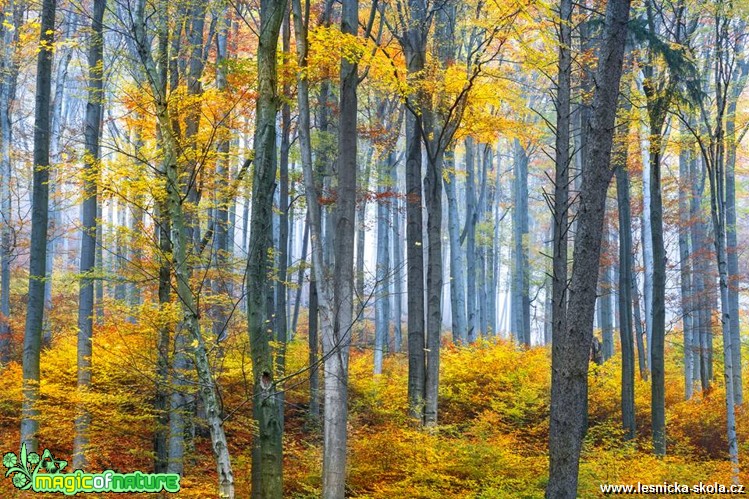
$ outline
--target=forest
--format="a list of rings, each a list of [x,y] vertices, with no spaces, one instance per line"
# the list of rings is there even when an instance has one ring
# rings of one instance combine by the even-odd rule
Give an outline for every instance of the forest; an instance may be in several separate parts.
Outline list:
[[[590,498],[629,493],[647,497],[741,494],[749,480],[749,417],[743,396],[748,350],[749,153],[749,2],[739,0],[0,0],[0,453],[3,457],[2,497],[57,497],[47,486],[71,478],[69,494],[91,492],[72,477],[91,472],[98,497],[141,497],[146,489],[107,489],[97,477],[171,477],[179,487],[155,488],[150,496],[198,498]]]

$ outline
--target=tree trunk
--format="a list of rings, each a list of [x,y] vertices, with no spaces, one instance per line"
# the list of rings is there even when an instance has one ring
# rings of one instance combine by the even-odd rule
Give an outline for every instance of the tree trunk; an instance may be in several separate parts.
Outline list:
[[[271,344],[273,338],[268,329],[266,311],[269,276],[272,266],[268,253],[272,243],[272,208],[276,174],[276,118],[280,101],[277,91],[276,53],[279,34],[286,7],[286,0],[261,0],[261,26],[257,54],[258,80],[258,92],[254,145],[255,151],[251,216],[248,255],[248,269],[247,288],[248,326],[253,362],[254,392],[253,416],[257,424],[259,433],[253,441],[252,465],[252,498],[281,498],[283,493],[282,476],[282,426],[276,393],[275,369]]]
[[[689,235],[690,229],[689,197],[690,193],[689,180],[689,159],[690,151],[688,147],[682,145],[679,152],[679,196],[678,201],[679,215],[678,239],[680,262],[680,291],[683,337],[684,361],[685,393],[685,400],[690,400],[693,395],[693,369],[694,365],[692,345],[693,341],[692,298],[693,286],[690,259]],[[682,128],[681,132],[682,138],[687,131]]]
[[[599,314],[601,333],[602,331],[602,357],[604,362],[609,359],[614,355],[613,320],[612,300],[613,280],[613,266],[611,253],[613,252],[612,243],[609,233],[608,223],[604,224],[604,257],[601,271],[602,275],[600,281],[600,295],[598,299],[600,304]]]
[[[422,194],[421,173],[422,153],[421,148],[422,126],[421,116],[408,112],[406,116],[406,200],[407,288],[408,374],[408,396],[410,413],[413,418],[423,421],[423,413],[425,378],[424,287],[424,259],[422,213]],[[415,74],[423,70],[426,57],[423,36],[418,28],[412,27],[407,35],[409,41],[404,48],[408,74]],[[426,14],[419,1],[415,1],[416,11],[412,9],[411,14],[415,22]]]
[[[44,278],[46,274],[46,247],[48,227],[49,190],[50,104],[56,0],[44,0],[42,4],[40,38],[40,49],[37,57],[36,100],[34,126],[33,183],[31,240],[29,252],[29,287],[23,351],[23,397],[21,427],[21,442],[26,444],[27,452],[36,452],[38,448],[38,419],[39,411],[36,405],[39,398],[40,366],[40,353],[44,306]]]
[[[335,326],[330,336],[324,329],[322,339],[325,372],[324,383],[323,479],[322,494],[324,499],[344,498],[345,492],[347,441],[348,362],[353,324],[354,293],[354,257],[357,174],[357,102],[358,62],[342,58],[341,63],[340,96],[338,139],[338,163],[335,236],[334,291]],[[358,32],[358,0],[342,0],[341,33],[356,36]]]
[[[13,227],[11,183],[13,176],[13,167],[11,158],[12,124],[12,110],[16,95],[19,59],[17,53],[19,28],[23,22],[22,17],[23,10],[19,4],[13,1],[8,1],[3,11],[4,19],[13,19],[14,29],[4,26],[2,30],[2,47],[3,55],[0,59],[0,215],[4,222],[0,228],[0,363],[7,363],[11,357],[12,344],[10,322],[10,264],[14,247],[12,227]]]
[[[450,289],[451,309],[453,342],[457,344],[467,344],[466,309],[466,299],[464,265],[460,240],[460,230],[459,211],[456,193],[456,184],[454,151],[450,150],[445,153],[445,161],[448,173],[444,181],[444,185],[448,206],[448,228],[450,251]]]
[[[553,222],[552,293],[552,345],[555,340],[554,331],[558,332],[566,331],[566,306],[568,286],[568,250],[570,166],[571,162],[570,143],[571,107],[570,103],[572,66],[571,57],[572,38],[571,34],[572,0],[560,0],[559,42],[559,56],[556,107],[557,115],[556,124],[554,195]]]
[[[394,322],[394,351],[399,353],[402,349],[402,322],[403,272],[404,264],[403,253],[402,220],[400,194],[394,196],[392,213],[393,241],[393,264],[394,298],[393,302]],[[391,171],[391,175],[393,187],[396,193],[400,193],[398,182],[397,166],[392,164]]]
[[[390,287],[391,271],[389,250],[390,242],[389,238],[390,232],[389,222],[390,216],[390,208],[389,203],[384,195],[388,191],[389,171],[395,161],[395,153],[391,151],[388,155],[386,160],[381,163],[378,175],[378,192],[380,196],[377,206],[377,248],[376,281],[377,291],[376,295],[374,368],[374,374],[382,374],[383,354],[387,348],[390,323]]]
[[[102,24],[106,0],[96,0],[93,7],[92,26],[92,34],[89,42],[88,55],[89,74],[88,79],[88,95],[85,120],[84,188],[84,196],[81,219],[82,228],[81,235],[80,273],[82,277],[79,288],[77,372],[78,373],[77,386],[80,394],[85,396],[91,385],[92,346],[94,290],[91,275],[95,268],[97,186],[100,152],[99,144],[100,136],[100,123],[102,114],[103,88],[102,68],[103,56],[103,28]],[[73,467],[77,469],[86,469],[88,461],[85,454],[89,443],[88,431],[92,417],[83,403],[75,421],[76,431],[73,454]]]
[[[55,256],[63,234],[60,230],[62,220],[61,211],[56,199],[60,183],[55,171],[52,171],[50,177],[50,218],[48,224],[47,250],[46,257],[45,306],[42,343],[46,346],[51,345],[51,330],[49,322],[49,313],[52,307],[52,286]],[[67,80],[69,63],[72,57],[72,46],[63,44],[62,50],[60,50],[54,84],[54,95],[52,99],[52,105],[50,140],[50,157],[53,164],[61,163],[62,131],[66,120],[63,111],[65,96],[65,88]],[[62,41],[70,40],[73,34],[73,26],[77,23],[74,17],[68,21]]]
[[[626,167],[627,159],[626,134],[623,134],[621,142],[617,142],[617,150],[613,159],[616,163],[616,178],[619,226],[619,259],[620,263],[619,282],[619,315],[620,335],[622,354],[622,364],[621,377],[622,381],[621,396],[622,423],[625,431],[625,439],[629,440],[636,437],[636,428],[634,398],[634,378],[635,366],[632,309],[632,293],[633,263],[634,257],[632,245],[632,230],[629,179]]]
[[[464,235],[466,242],[466,290],[467,328],[466,337],[468,343],[472,343],[476,340],[477,330],[476,301],[476,264],[475,231],[477,215],[476,211],[475,162],[474,140],[470,136],[465,139],[465,149],[466,185],[465,191],[466,209],[466,217]],[[511,311],[513,319],[518,311],[515,301],[514,294]],[[515,329],[515,321],[513,321],[513,333],[517,333]],[[512,278],[515,279],[515,273]]]
[[[735,169],[738,144],[736,138],[736,112],[738,100],[746,84],[749,73],[749,63],[743,61],[734,72],[732,79],[735,83],[728,98],[726,120],[725,194],[726,238],[726,259],[728,282],[728,293],[730,320],[731,342],[735,347],[732,351],[732,356],[734,395],[736,405],[743,405],[743,389],[742,374],[739,294],[741,281],[739,271],[739,249],[737,237],[736,192],[736,182]]]
[[[644,271],[643,297],[645,318],[646,360],[648,372],[652,372],[652,344],[653,322],[653,269],[654,265],[652,224],[653,220],[652,209],[652,203],[655,195],[652,191],[653,172],[652,161],[650,155],[651,148],[649,136],[645,130],[641,141],[643,172],[643,207],[641,224]]]
[[[586,432],[588,364],[590,346],[592,342],[594,308],[606,194],[612,171],[609,165],[615,121],[616,110],[630,7],[630,0],[609,0],[606,7],[606,19],[602,40],[591,120],[586,125],[589,142],[582,177],[569,299],[567,329],[556,336],[552,348],[552,384],[549,449],[550,459],[550,471],[546,494],[548,498],[574,498],[577,493],[577,482],[581,445]]]
[[[690,217],[693,221],[691,236],[692,247],[694,248],[692,261],[694,270],[693,279],[693,304],[695,311],[696,332],[693,339],[695,360],[695,376],[699,376],[701,390],[705,392],[710,390],[712,378],[710,374],[708,350],[708,338],[711,333],[710,309],[705,284],[709,270],[707,263],[709,248],[705,240],[705,226],[700,202],[704,188],[705,180],[704,167],[700,167],[701,163],[693,156],[690,162],[692,192],[690,202]]]
[[[527,347],[531,346],[530,323],[530,307],[529,284],[528,255],[529,232],[528,225],[528,155],[517,138],[514,142],[515,170],[515,193],[513,230],[514,252],[514,273],[513,280],[514,284],[513,303],[517,310],[513,313],[516,322],[513,326],[516,339],[519,343]]]

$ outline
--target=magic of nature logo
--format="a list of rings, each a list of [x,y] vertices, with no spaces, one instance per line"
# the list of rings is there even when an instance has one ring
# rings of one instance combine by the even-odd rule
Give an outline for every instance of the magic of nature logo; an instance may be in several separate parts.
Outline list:
[[[60,493],[71,495],[78,493],[125,492],[165,492],[175,493],[180,490],[180,475],[172,473],[145,473],[138,471],[130,473],[118,473],[112,470],[106,470],[100,473],[87,473],[77,469],[71,473],[64,473],[68,461],[56,459],[48,449],[44,449],[41,455],[35,452],[28,452],[24,442],[19,455],[12,452],[4,454],[2,461],[6,469],[5,478],[11,477],[13,485],[20,490],[31,490],[35,492]]]

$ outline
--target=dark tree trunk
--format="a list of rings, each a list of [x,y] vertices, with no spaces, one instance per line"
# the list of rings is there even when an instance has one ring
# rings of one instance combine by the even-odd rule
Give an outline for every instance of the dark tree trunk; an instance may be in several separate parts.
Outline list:
[[[549,451],[550,457],[550,471],[546,494],[547,498],[562,499],[576,497],[580,452],[587,425],[587,392],[589,352],[593,336],[593,319],[606,194],[612,173],[610,161],[616,111],[630,8],[630,0],[609,0],[606,9],[606,20],[602,39],[591,120],[587,125],[588,147],[583,171],[569,297],[567,329],[556,335],[552,346],[552,382]]]
[[[554,340],[553,331],[566,331],[566,308],[568,281],[568,260],[569,194],[571,153],[570,155],[571,95],[571,51],[572,43],[571,30],[572,0],[561,0],[560,5],[558,78],[556,104],[557,118],[556,126],[554,195],[553,218],[552,303],[552,344]]]
[[[257,121],[254,142],[255,151],[251,216],[248,255],[247,299],[248,315],[248,325],[253,363],[254,391],[253,416],[258,426],[259,435],[254,439],[252,458],[252,497],[266,499],[282,497],[282,426],[276,393],[275,369],[271,344],[272,336],[268,334],[266,311],[269,276],[272,266],[268,253],[272,243],[272,214],[276,172],[276,118],[279,106],[279,97],[277,93],[276,53],[279,34],[286,7],[286,0],[261,0],[261,29],[257,52],[258,78]]]
[[[85,140],[84,187],[84,197],[81,215],[81,242],[80,273],[83,277],[80,282],[79,292],[77,361],[78,373],[77,385],[80,393],[85,394],[91,386],[91,364],[94,303],[94,292],[93,281],[90,277],[95,268],[95,260],[97,195],[97,184],[100,153],[99,143],[103,101],[103,77],[102,73],[103,47],[102,24],[106,0],[95,0],[92,21],[92,32],[88,49],[89,74],[84,136]],[[88,432],[91,421],[91,416],[85,405],[81,405],[76,420],[76,435],[74,440],[73,465],[74,469],[83,469],[87,467],[86,453],[89,442]]]
[[[31,241],[29,251],[29,287],[23,351],[23,397],[21,427],[21,442],[26,444],[27,452],[36,452],[38,448],[38,419],[39,411],[36,405],[39,398],[41,334],[42,334],[44,306],[44,278],[46,274],[46,249],[48,226],[49,196],[50,104],[51,96],[51,79],[55,22],[56,0],[44,0],[42,4],[40,35],[40,49],[37,57],[36,102],[35,107],[34,134],[32,216]]]

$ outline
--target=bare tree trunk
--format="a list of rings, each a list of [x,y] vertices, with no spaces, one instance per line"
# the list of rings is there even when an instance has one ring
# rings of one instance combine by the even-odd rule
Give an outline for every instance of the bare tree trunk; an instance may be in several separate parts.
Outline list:
[[[545,497],[557,499],[576,497],[580,451],[586,431],[588,366],[589,352],[592,341],[594,308],[606,194],[611,177],[610,159],[630,6],[629,0],[609,0],[606,7],[606,20],[602,39],[591,120],[586,124],[589,143],[582,178],[569,300],[567,330],[556,336],[552,348],[552,385],[549,448],[550,472]]]
[[[276,353],[276,376],[280,378],[285,375],[285,365],[286,343],[288,339],[287,306],[287,289],[289,246],[289,213],[291,209],[289,198],[289,161],[291,125],[291,110],[287,101],[281,108],[281,134],[279,172],[279,191],[278,204],[280,212],[279,223],[277,261],[277,280],[275,292],[276,299],[274,311],[275,340],[277,344]],[[282,23],[282,43],[283,57],[286,62],[290,59],[290,10],[287,3],[284,7],[285,14]],[[281,390],[276,394],[279,413],[278,420],[283,434],[284,428],[284,414],[285,392]],[[282,91],[283,96],[290,97],[291,93],[290,85],[286,83]]]
[[[357,101],[358,62],[342,58],[341,63],[340,97],[338,137],[337,208],[335,229],[334,298],[335,326],[331,335],[323,331],[322,341],[325,371],[324,384],[323,474],[322,494],[324,499],[344,498],[345,493],[347,438],[348,364],[352,330],[354,323],[354,256],[357,172]],[[341,33],[356,36],[358,32],[358,0],[342,0]]]
[[[728,98],[726,120],[725,204],[726,224],[726,259],[728,278],[728,294],[730,318],[731,342],[736,347],[732,349],[733,382],[735,403],[739,405],[743,405],[743,389],[742,374],[739,293],[740,288],[739,257],[739,248],[737,239],[736,188],[735,168],[737,152],[736,125],[736,113],[738,100],[746,85],[749,74],[749,63],[745,60],[737,65],[732,76],[734,85]]]
[[[448,204],[448,229],[450,249],[450,290],[452,325],[453,342],[457,344],[467,344],[466,305],[466,299],[464,265],[460,240],[460,229],[459,212],[456,191],[456,177],[454,171],[455,166],[454,151],[450,150],[445,153],[445,159],[448,169],[448,176],[443,180]]]
[[[566,330],[566,308],[568,284],[569,194],[571,155],[570,150],[571,100],[571,76],[572,70],[571,53],[572,41],[571,32],[572,0],[560,0],[559,44],[559,53],[557,95],[555,104],[557,113],[556,129],[553,224],[552,297],[552,344],[556,341],[554,332],[560,333]]]
[[[36,452],[38,448],[38,419],[39,411],[36,405],[39,398],[41,334],[42,334],[44,306],[44,278],[46,274],[46,247],[48,227],[49,184],[50,112],[51,84],[56,0],[43,0],[41,16],[40,37],[40,48],[37,58],[36,98],[34,128],[32,218],[29,273],[29,288],[23,352],[23,397],[21,427],[21,442],[26,444],[28,452]]]
[[[679,152],[679,227],[678,239],[680,260],[680,281],[684,358],[685,400],[690,400],[693,395],[693,370],[694,366],[692,345],[693,341],[693,312],[691,303],[693,290],[692,274],[690,260],[689,234],[690,230],[689,196],[690,192],[689,181],[689,159],[690,151],[688,147],[682,146]],[[682,138],[686,131],[682,128]]]
[[[102,24],[106,0],[96,0],[93,7],[92,32],[88,49],[88,63],[89,67],[88,84],[88,95],[85,122],[84,195],[82,214],[80,273],[82,277],[79,288],[78,330],[78,344],[77,361],[78,375],[77,386],[81,395],[85,395],[91,385],[92,346],[94,293],[93,282],[90,275],[95,269],[97,186],[100,152],[99,144],[100,136],[100,126],[103,104],[103,28]],[[87,465],[86,453],[89,442],[88,432],[92,417],[83,403],[76,418],[76,431],[73,454],[73,466],[77,469],[84,469]]]
[[[625,439],[629,440],[636,437],[636,428],[634,398],[634,382],[635,360],[632,313],[633,267],[632,230],[629,181],[626,165],[627,158],[626,133],[616,145],[617,149],[614,159],[616,163],[616,178],[619,224],[619,259],[620,263],[619,282],[619,318],[622,355],[622,366],[621,377],[622,381],[621,396],[622,423],[625,431]]]
[[[393,308],[394,314],[394,352],[400,352],[402,348],[402,309],[403,295],[403,270],[404,266],[403,251],[403,241],[401,227],[402,226],[401,204],[399,196],[395,196],[393,203],[392,215],[393,237],[393,258],[394,304]],[[397,169],[394,164],[391,170],[391,175],[394,189],[399,193]]]
[[[654,263],[652,226],[653,216],[651,212],[653,199],[652,186],[653,175],[652,170],[652,161],[650,157],[650,140],[646,131],[641,131],[644,136],[641,142],[643,171],[643,207],[641,224],[644,272],[643,298],[645,318],[646,362],[649,373],[652,369],[652,343],[653,321],[653,269]]]
[[[23,8],[15,1],[11,0],[5,4],[3,12],[4,19],[13,19],[14,30],[5,25],[0,30],[2,34],[2,58],[0,58],[0,217],[3,223],[0,229],[0,364],[10,361],[12,345],[10,322],[11,313],[10,306],[10,265],[15,245],[13,229],[12,200],[10,187],[13,176],[13,167],[11,158],[12,124],[12,105],[16,97],[19,59],[17,53],[19,28],[22,22]]]
[[[60,230],[62,220],[61,211],[56,199],[61,182],[57,177],[56,172],[52,171],[50,175],[50,215],[47,241],[45,295],[45,315],[43,325],[42,341],[45,346],[51,345],[51,328],[49,322],[49,312],[52,307],[52,285],[54,270],[54,261],[62,234]],[[56,164],[61,162],[62,131],[66,121],[63,111],[65,96],[65,88],[67,80],[69,63],[72,57],[72,46],[63,45],[63,49],[59,51],[59,56],[54,83],[54,94],[51,105],[50,156],[52,164]],[[76,23],[75,18],[68,20],[63,40],[70,40],[73,34],[73,27]]]
[[[390,207],[384,196],[379,201],[377,207],[377,248],[376,285],[378,289],[375,306],[376,310],[375,317],[375,331],[374,374],[381,374],[382,368],[383,356],[388,345],[388,339],[390,324],[390,282],[391,268],[389,255],[390,237],[389,221],[390,217]],[[389,182],[389,171],[395,161],[395,153],[391,151],[385,160],[381,162],[378,174],[378,193],[382,195],[387,192],[387,182]]]
[[[421,142],[421,117],[409,112],[406,116],[406,246],[407,270],[407,319],[409,368],[408,373],[408,398],[411,417],[422,421],[424,400],[425,370],[424,297],[424,250],[423,245],[421,165],[422,161]],[[406,57],[408,70],[412,74],[420,71],[424,68],[425,56],[423,47],[407,45]],[[412,33],[411,37],[420,38],[420,33]],[[419,15],[424,14],[423,10],[418,10]]]
[[[705,240],[705,226],[700,201],[704,189],[705,181],[704,167],[700,167],[701,163],[693,154],[690,163],[692,191],[690,201],[690,217],[693,221],[691,236],[692,248],[694,248],[692,262],[694,270],[693,279],[693,307],[695,311],[694,318],[696,324],[695,333],[693,340],[695,361],[695,378],[699,377],[701,390],[707,392],[710,388],[712,379],[708,363],[708,338],[711,329],[709,300],[707,299],[705,281],[709,271],[707,264],[708,255],[703,253],[710,253]]]
[[[528,155],[517,138],[514,142],[515,170],[515,180],[514,189],[515,193],[513,231],[514,251],[513,280],[514,284],[513,303],[517,311],[513,313],[515,320],[513,327],[516,339],[519,343],[527,347],[531,346],[530,329],[530,301],[529,290],[528,245],[529,229],[528,214]]]
[[[473,137],[468,136],[465,141],[465,150],[466,186],[465,190],[466,216],[464,235],[466,242],[466,288],[467,330],[466,335],[468,343],[473,343],[476,339],[477,332],[476,301],[476,268],[475,229],[477,221],[476,205],[475,168],[475,150]],[[511,311],[513,318],[518,311],[513,294],[513,299]],[[515,321],[513,321],[512,330],[516,334]]]
[[[279,34],[286,8],[286,0],[261,0],[261,27],[257,53],[258,69],[258,94],[254,145],[255,153],[248,261],[247,295],[248,323],[253,362],[254,392],[253,416],[258,426],[258,434],[254,440],[252,458],[252,498],[282,498],[282,424],[279,418],[280,411],[276,394],[276,375],[271,344],[272,337],[268,336],[266,321],[271,319],[266,314],[269,275],[272,267],[268,253],[272,243],[272,208],[276,171],[276,120],[279,104],[277,91],[276,54]]]

